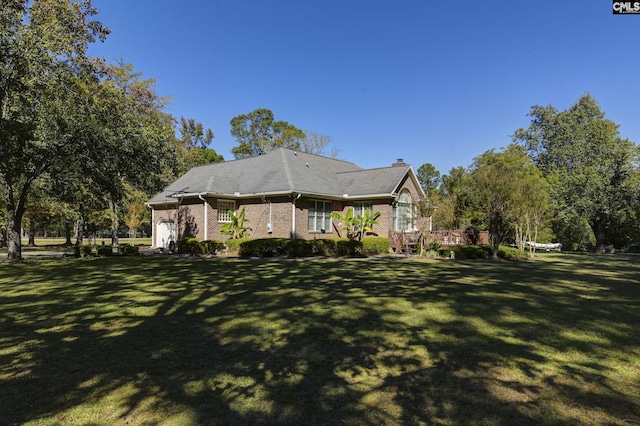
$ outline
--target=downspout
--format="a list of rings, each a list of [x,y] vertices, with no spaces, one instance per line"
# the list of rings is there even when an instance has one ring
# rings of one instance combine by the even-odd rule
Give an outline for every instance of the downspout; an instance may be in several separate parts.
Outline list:
[[[199,199],[203,201],[204,217],[204,240],[207,241],[208,239],[208,214],[207,203],[202,194],[198,194]]]
[[[151,232],[152,230],[152,248],[157,248],[156,239],[157,235],[156,234],[156,228],[157,226],[155,222],[155,209],[147,203],[147,207],[151,209],[152,211],[152,218],[151,222],[152,226]]]
[[[295,221],[296,213],[296,200],[298,200],[301,196],[301,194],[297,194],[297,196],[293,198],[292,205],[292,224],[291,237],[292,239],[296,239],[296,219]]]

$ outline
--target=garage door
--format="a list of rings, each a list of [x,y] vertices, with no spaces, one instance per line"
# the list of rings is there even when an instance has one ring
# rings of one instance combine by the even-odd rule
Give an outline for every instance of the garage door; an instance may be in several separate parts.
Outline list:
[[[170,243],[176,241],[175,232],[175,223],[171,221],[161,220],[157,222],[156,231],[156,244],[158,248],[168,248]]]

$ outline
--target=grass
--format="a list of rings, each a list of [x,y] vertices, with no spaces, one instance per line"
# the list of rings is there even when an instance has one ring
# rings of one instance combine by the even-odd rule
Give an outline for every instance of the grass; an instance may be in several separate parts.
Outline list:
[[[0,265],[0,424],[54,425],[61,424],[95,425],[322,424],[437,424],[441,425],[586,424],[628,425],[640,422],[640,257],[550,254],[534,261],[508,262],[417,261],[397,259],[251,261],[247,260],[194,260],[153,257],[39,260],[16,265]]]
[[[71,250],[68,246],[65,246],[66,238],[57,238],[53,237],[43,238],[35,238],[35,246],[28,246],[28,239],[24,238],[22,240],[22,252],[39,251],[55,251],[62,252]],[[119,238],[119,244],[130,244],[138,246],[151,246],[151,238]],[[94,245],[99,246],[103,244],[111,245],[111,238],[96,238],[94,244]],[[6,247],[1,249],[0,252],[6,253]],[[84,244],[88,244],[88,239],[84,238]],[[72,239],[72,243],[75,243],[75,239]]]

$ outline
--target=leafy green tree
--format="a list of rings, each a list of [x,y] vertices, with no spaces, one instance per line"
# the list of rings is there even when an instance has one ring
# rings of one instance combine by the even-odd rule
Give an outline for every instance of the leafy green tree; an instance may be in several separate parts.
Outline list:
[[[430,203],[438,207],[434,214],[435,223],[437,227],[456,230],[464,227],[470,223],[472,189],[471,191],[469,171],[465,168],[461,166],[452,168],[449,173],[442,176],[439,192],[440,198],[431,197]]]
[[[529,114],[532,118],[530,126],[525,129],[518,129],[514,135],[514,140],[522,143],[528,150],[537,165],[552,184],[551,193],[558,209],[564,212],[563,216],[574,221],[576,216],[587,221],[595,237],[595,251],[602,254],[606,245],[612,243],[617,230],[626,226],[624,222],[634,217],[633,202],[638,193],[637,181],[631,178],[635,174],[639,147],[630,141],[620,137],[618,124],[606,118],[597,101],[590,94],[584,94],[567,110],[559,111],[552,106],[533,106]]]
[[[97,70],[100,64],[86,55],[88,44],[108,35],[108,30],[90,17],[98,13],[88,0],[81,3],[52,0],[41,0],[29,3],[22,1],[3,1],[0,5],[0,124],[0,183],[3,188],[7,218],[8,261],[13,262],[21,259],[20,231],[30,189],[34,181],[43,174],[55,168],[63,169],[64,163],[79,157],[90,148],[86,118],[92,116],[87,109],[86,87],[97,79]]]
[[[551,206],[549,196],[549,185],[539,169],[534,165],[531,159],[522,149],[520,153],[521,162],[515,171],[513,202],[510,211],[510,218],[513,224],[515,233],[515,241],[519,249],[523,250],[527,249],[526,241],[538,242],[539,232],[543,225],[543,220],[550,210]],[[530,244],[528,248],[532,257],[535,252],[535,246]],[[512,146],[515,155],[520,146]]]
[[[440,172],[436,169],[434,165],[430,163],[425,163],[418,168],[417,172],[417,176],[418,180],[425,191],[430,194],[439,188],[440,184],[441,178]]]
[[[301,130],[285,121],[275,121],[272,111],[265,109],[257,109],[250,113],[237,116],[231,119],[231,135],[238,141],[238,146],[231,149],[236,159],[258,156],[269,151],[282,147],[298,150],[301,150],[302,143],[305,138],[305,133]]]
[[[176,140],[174,149],[177,159],[178,168],[176,175],[180,176],[194,167],[207,164],[224,161],[223,156],[218,154],[214,149],[210,148],[211,143],[214,137],[214,132],[210,129],[204,130],[202,123],[197,122],[193,119],[180,118],[180,139]]]
[[[32,2],[13,1],[0,4],[0,155],[0,184],[3,188],[8,228],[8,261],[21,260],[20,232],[29,194],[35,181],[46,174],[57,179],[67,174],[81,180],[75,187],[109,194],[115,202],[124,198],[124,182],[148,183],[150,176],[158,174],[162,159],[167,151],[164,142],[173,131],[172,121],[161,110],[166,101],[156,95],[149,82],[138,79],[130,67],[110,66],[86,54],[89,44],[105,38],[109,31],[92,18],[97,12],[89,0],[78,2],[65,2],[57,0],[41,0]]]
[[[475,158],[471,173],[471,180],[473,184],[475,205],[478,210],[483,212],[488,230],[492,249],[492,257],[497,258],[499,247],[513,231],[514,219],[521,210],[522,198],[521,194],[526,191],[524,183],[527,179],[527,169],[533,170],[528,165],[532,162],[520,145],[512,144],[502,152],[488,151]]]

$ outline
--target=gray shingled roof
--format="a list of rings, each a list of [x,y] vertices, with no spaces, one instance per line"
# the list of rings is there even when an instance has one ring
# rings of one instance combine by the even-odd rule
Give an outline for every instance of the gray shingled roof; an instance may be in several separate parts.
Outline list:
[[[175,203],[178,196],[217,195],[231,197],[244,197],[258,195],[302,193],[300,194],[334,197],[341,197],[346,193],[350,198],[392,194],[405,176],[411,169],[409,165],[372,169],[363,169],[353,163],[295,151],[284,148],[280,148],[256,157],[206,165],[193,168],[148,202],[150,204]]]

